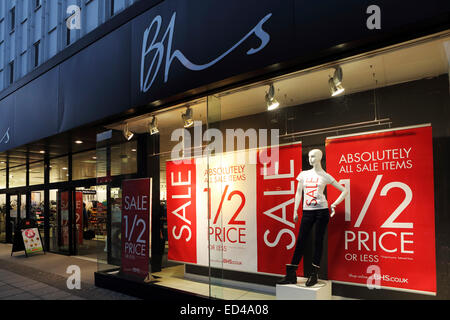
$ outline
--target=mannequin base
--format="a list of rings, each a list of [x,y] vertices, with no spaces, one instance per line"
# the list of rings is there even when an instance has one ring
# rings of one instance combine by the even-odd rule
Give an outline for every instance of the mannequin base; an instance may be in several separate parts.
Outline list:
[[[308,278],[298,277],[297,280],[297,284],[280,285],[276,285],[276,299],[279,300],[331,300],[332,290],[332,285],[331,281],[323,280],[319,279],[317,284],[313,285],[315,286],[307,287],[305,284]]]

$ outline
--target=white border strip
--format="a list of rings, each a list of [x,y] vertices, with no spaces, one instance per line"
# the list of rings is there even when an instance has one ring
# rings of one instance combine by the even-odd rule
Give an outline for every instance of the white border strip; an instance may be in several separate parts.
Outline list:
[[[431,123],[425,123],[427,124],[422,124],[418,125],[401,127],[396,128],[392,128],[380,130],[365,132],[356,133],[352,134],[343,135],[327,137],[326,140],[330,140],[340,138],[356,136],[371,134],[381,133],[386,132],[402,130],[417,128],[431,126]]]
[[[420,294],[432,296],[436,296],[436,292],[424,291],[409,289],[400,288],[394,287],[380,286],[380,289],[385,289],[390,290],[403,292]],[[330,280],[334,283],[349,285],[364,287],[368,288],[366,284],[340,281]],[[376,290],[378,289],[373,289]]]

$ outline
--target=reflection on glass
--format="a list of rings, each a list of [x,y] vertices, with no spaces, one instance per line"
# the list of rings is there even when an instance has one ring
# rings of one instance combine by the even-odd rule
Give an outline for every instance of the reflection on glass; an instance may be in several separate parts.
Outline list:
[[[128,174],[132,174],[137,172],[137,141],[131,141],[123,144],[115,145],[111,146],[111,173],[113,176],[118,175]]]
[[[33,163],[30,164],[29,173],[29,184],[31,185],[35,185],[44,184],[44,163],[42,160],[41,162]]]
[[[10,198],[10,215],[11,221],[10,219],[11,226],[11,230],[14,232],[17,221],[18,213],[18,196],[16,195],[11,195]]]
[[[50,249],[51,251],[67,253],[69,252],[69,228],[68,224],[69,212],[68,202],[70,193],[68,191],[50,190],[50,212],[49,216],[50,230]]]
[[[24,194],[21,195],[20,208],[20,217],[21,219],[25,219],[27,217],[26,206],[26,195]]]
[[[57,219],[58,209],[57,190],[50,190],[49,193],[50,198],[49,199],[50,210],[49,213],[49,222],[50,248],[51,251],[57,251]]]
[[[31,203],[30,214],[30,218],[36,220],[37,223],[39,228],[43,230],[44,224],[44,192],[42,191],[35,191],[31,192]]]
[[[106,226],[107,222],[107,190],[106,186],[94,186],[96,187],[84,188],[77,188],[75,196],[76,200],[76,205],[75,209],[77,228],[79,232],[76,233],[77,253],[79,256],[83,256],[95,259],[100,255],[106,255],[107,250],[106,243],[107,230]]]
[[[0,242],[2,242],[6,241],[6,195],[4,194],[0,194]]]
[[[6,187],[6,171],[7,170],[3,169],[1,170],[0,171],[0,189],[5,189]]]
[[[107,177],[107,166],[108,168],[107,161],[107,148],[98,148],[96,152],[96,158],[95,156],[96,164],[96,177],[98,178],[102,178]],[[100,180],[101,179],[97,180],[100,181]]]
[[[68,157],[66,156],[64,157],[50,159],[50,183],[63,182],[68,181],[69,174],[68,169]]]
[[[72,170],[72,174],[73,180],[78,180],[92,178],[96,178],[96,165],[97,155],[96,150],[89,151],[75,154],[72,157],[72,163],[73,167]]]
[[[9,175],[9,186],[10,188],[27,186],[26,185],[26,166],[22,165],[24,166],[21,166],[10,168]]]
[[[121,188],[112,188],[111,191],[111,263],[116,265],[120,265],[121,257],[121,231],[122,209],[122,192]]]

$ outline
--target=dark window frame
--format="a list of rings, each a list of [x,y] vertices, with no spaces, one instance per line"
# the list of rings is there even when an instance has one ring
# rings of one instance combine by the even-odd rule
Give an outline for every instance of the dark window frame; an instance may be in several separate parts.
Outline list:
[[[9,71],[9,84],[12,84],[14,81],[14,69],[15,61],[13,60],[8,64],[9,68],[8,67]]]
[[[14,32],[15,28],[16,18],[15,6],[10,9],[10,32]]]
[[[35,67],[39,66],[40,62],[40,40],[39,40],[33,44],[34,67]]]

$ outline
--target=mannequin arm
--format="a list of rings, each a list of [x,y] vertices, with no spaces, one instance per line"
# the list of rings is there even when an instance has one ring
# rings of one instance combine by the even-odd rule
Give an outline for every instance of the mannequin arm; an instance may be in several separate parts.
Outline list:
[[[298,184],[295,196],[294,216],[294,222],[297,222],[298,218],[298,209],[301,203],[302,197],[303,188],[303,184],[302,182],[298,182]]]
[[[341,203],[344,200],[348,193],[348,190],[337,182],[335,181],[333,181],[332,185],[336,188],[341,191],[341,193],[339,197],[331,204],[331,212],[330,217],[333,217],[335,213],[335,207]]]

